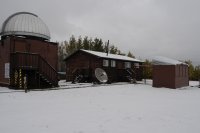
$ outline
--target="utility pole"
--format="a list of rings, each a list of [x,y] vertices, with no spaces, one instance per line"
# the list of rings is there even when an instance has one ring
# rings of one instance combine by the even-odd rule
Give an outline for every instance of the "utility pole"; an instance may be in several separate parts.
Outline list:
[[[106,53],[107,51],[107,55],[108,57],[109,49],[109,41],[108,39],[107,46],[107,50]]]

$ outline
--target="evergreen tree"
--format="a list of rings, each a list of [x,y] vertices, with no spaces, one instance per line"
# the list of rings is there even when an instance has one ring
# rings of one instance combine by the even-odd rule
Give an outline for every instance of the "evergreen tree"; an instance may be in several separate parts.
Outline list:
[[[189,71],[189,78],[190,80],[194,80],[194,67],[191,60],[185,61],[185,63],[189,65],[188,66],[189,68],[188,67]]]
[[[144,63],[143,64],[144,68],[143,66],[143,75],[145,79],[152,79],[152,62],[147,59],[146,59]]]
[[[103,43],[101,39],[95,38],[93,42],[94,42],[93,45],[93,49],[92,50],[101,52],[105,52],[104,51]]]
[[[94,48],[94,42],[92,38],[90,38],[89,41],[89,50],[93,50]]]
[[[87,35],[83,40],[83,49],[88,50],[90,49],[90,46],[89,41]]]
[[[65,62],[63,61],[66,56],[65,50],[65,46],[63,42],[61,42],[58,46],[58,71],[65,71]]]
[[[119,55],[125,56],[126,54],[121,52],[119,49],[117,52],[118,56]]]
[[[67,55],[69,55],[73,53],[73,52],[77,50],[77,45],[75,37],[73,35],[70,37],[69,44],[66,40],[65,42],[66,50]]]
[[[108,51],[112,54],[118,54],[118,48],[113,45],[110,46],[110,51]]]
[[[194,74],[193,72],[194,75],[193,76],[194,80],[199,80],[200,78],[200,65],[196,66],[194,69]]]
[[[135,56],[129,51],[127,56],[133,58],[135,58]]]
[[[76,46],[77,44],[77,49],[82,49],[83,47],[83,42],[81,36],[79,36],[78,40]]]

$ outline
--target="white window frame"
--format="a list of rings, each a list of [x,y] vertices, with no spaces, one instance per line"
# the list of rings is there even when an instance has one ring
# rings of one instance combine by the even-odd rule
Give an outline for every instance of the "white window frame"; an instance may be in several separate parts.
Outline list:
[[[134,63],[135,68],[139,68],[139,63]]]
[[[131,62],[125,62],[125,68],[131,68]]]
[[[109,60],[104,59],[103,61],[103,65],[104,67],[108,67],[109,65]]]
[[[111,67],[116,67],[116,61],[115,60],[111,60]]]

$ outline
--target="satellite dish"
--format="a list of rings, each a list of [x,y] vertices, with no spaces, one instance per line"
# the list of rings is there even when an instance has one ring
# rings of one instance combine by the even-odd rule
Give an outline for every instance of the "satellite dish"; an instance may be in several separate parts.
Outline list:
[[[106,73],[103,69],[99,68],[96,68],[95,71],[95,75],[98,80],[102,83],[106,83],[108,80],[107,74]]]

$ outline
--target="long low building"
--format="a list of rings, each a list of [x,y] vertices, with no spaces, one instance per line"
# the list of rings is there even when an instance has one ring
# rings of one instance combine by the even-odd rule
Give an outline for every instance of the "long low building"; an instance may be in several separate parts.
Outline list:
[[[74,81],[74,79],[78,76],[82,75],[83,78],[80,78],[80,82],[94,82],[96,81],[95,70],[96,68],[100,68],[104,70],[107,73],[108,77],[108,82],[112,83],[113,82],[129,81],[134,80],[142,80],[142,67],[139,67],[144,63],[140,60],[133,58],[125,56],[112,54],[108,53],[86,50],[81,49],[76,51],[65,59],[66,65],[66,81]]]

